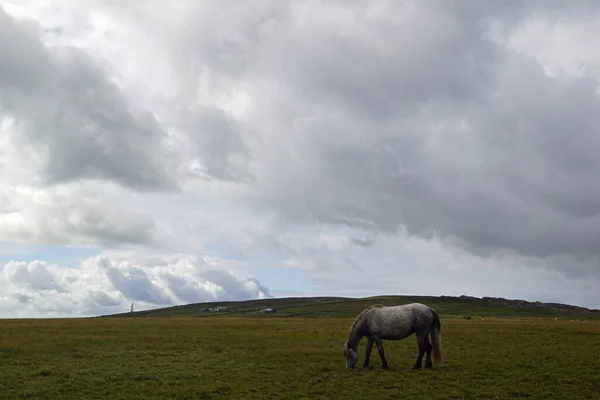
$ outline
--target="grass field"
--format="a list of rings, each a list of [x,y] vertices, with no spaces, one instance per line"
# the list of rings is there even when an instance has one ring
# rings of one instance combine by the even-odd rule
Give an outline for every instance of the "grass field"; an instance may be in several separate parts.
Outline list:
[[[371,368],[346,371],[342,347],[352,317],[295,318],[266,315],[260,317],[231,316],[204,318],[186,316],[166,318],[110,318],[31,320],[0,320],[0,398],[63,399],[412,399],[600,399],[600,323],[596,321],[558,321],[547,319],[441,318],[445,362],[432,370],[412,371],[417,349],[414,336],[398,342],[384,341],[390,370],[382,370],[378,353],[373,351]],[[360,346],[359,366],[364,358],[365,339]]]

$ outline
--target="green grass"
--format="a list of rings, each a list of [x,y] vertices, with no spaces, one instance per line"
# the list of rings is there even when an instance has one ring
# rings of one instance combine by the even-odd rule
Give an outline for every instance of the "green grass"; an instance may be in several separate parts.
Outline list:
[[[390,370],[380,370],[380,358],[375,350],[372,355],[373,368],[346,371],[342,348],[352,317],[289,318],[271,315],[259,317],[235,317],[108,318],[33,320],[0,320],[0,398],[59,399],[357,399],[597,399],[600,364],[600,321],[555,321],[551,318],[543,319],[456,318],[442,316],[442,327],[445,362],[432,370],[413,371],[411,367],[416,357],[416,341],[414,336],[398,342],[383,341]],[[361,342],[359,365],[363,361],[365,341]]]

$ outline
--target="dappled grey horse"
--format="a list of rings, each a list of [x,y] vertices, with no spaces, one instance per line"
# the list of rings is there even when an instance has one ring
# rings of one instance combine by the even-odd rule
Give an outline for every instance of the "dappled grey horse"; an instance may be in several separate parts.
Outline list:
[[[375,342],[381,359],[383,369],[388,367],[384,354],[382,340],[400,340],[406,338],[414,333],[417,337],[419,352],[413,369],[421,369],[423,356],[426,352],[426,368],[432,368],[431,354],[433,350],[435,363],[441,362],[442,358],[441,337],[441,326],[439,316],[432,308],[420,303],[413,303],[405,305],[391,306],[374,305],[362,311],[355,319],[349,330],[347,341],[344,346],[344,353],[347,368],[354,368],[358,359],[358,344],[365,335],[368,339],[363,367],[368,367],[371,350]],[[431,343],[427,337],[431,331]]]

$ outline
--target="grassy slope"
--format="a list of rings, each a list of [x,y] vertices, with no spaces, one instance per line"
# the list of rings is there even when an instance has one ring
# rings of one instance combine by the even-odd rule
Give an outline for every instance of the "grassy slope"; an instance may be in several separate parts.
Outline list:
[[[495,301],[469,297],[395,296],[377,296],[359,299],[336,297],[288,298],[257,300],[234,302],[200,303],[138,312],[113,315],[110,317],[164,317],[187,316],[210,317],[227,315],[236,316],[263,316],[259,312],[262,308],[274,307],[278,310],[277,314],[269,314],[268,317],[348,317],[355,316],[363,309],[372,304],[377,303],[387,305],[404,304],[412,302],[422,302],[434,308],[440,315],[449,316],[497,317],[510,318],[551,318],[588,320],[593,319],[600,319],[600,310],[574,309],[569,306],[553,306],[530,303],[526,306],[515,307],[499,304]],[[219,306],[228,307],[224,312],[199,312],[203,309],[212,308]]]

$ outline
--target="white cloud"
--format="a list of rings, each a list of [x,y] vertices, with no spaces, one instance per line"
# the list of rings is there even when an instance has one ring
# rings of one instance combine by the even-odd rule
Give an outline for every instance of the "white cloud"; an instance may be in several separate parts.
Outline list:
[[[95,193],[87,193],[76,186],[66,187],[62,186],[41,189],[22,186],[13,186],[4,189],[0,194],[4,198],[5,212],[0,212],[0,240],[25,242],[43,244],[65,244],[65,238],[69,238],[67,244],[86,245],[127,243],[138,244],[151,244],[154,227],[152,216],[133,209],[125,210],[116,206],[110,208],[110,203],[102,203],[99,197],[107,198],[106,194],[100,196]]]
[[[464,294],[478,297],[494,296],[525,299],[531,301],[572,302],[579,296],[589,306],[597,307],[598,301],[595,292],[600,282],[599,278],[568,278],[557,269],[548,268],[545,261],[515,256],[509,253],[498,253],[492,258],[481,258],[462,249],[449,247],[434,237],[427,241],[410,236],[406,232],[393,235],[379,235],[368,247],[354,239],[358,231],[334,230],[344,244],[341,249],[330,250],[327,238],[320,243],[312,237],[307,240],[297,237],[290,239],[297,249],[285,263],[286,267],[308,272],[312,278],[313,288],[312,295],[326,295],[330,293],[352,296],[366,296],[382,294],[442,295],[459,296]]]
[[[124,261],[111,260],[103,255],[93,258],[84,260],[79,267],[65,267],[58,265],[50,265],[42,261],[22,262],[8,262],[0,270],[0,297],[3,305],[0,315],[4,317],[49,316],[78,316],[99,315],[127,311],[132,301],[137,310],[208,301],[222,301],[266,298],[270,296],[269,290],[261,286],[256,279],[217,269],[197,258],[184,256],[169,260],[164,259],[156,264],[137,265]]]
[[[224,296],[238,286],[227,274],[235,268],[258,276],[265,271],[299,271],[310,280],[314,293],[477,293],[529,298],[554,298],[597,307],[600,253],[595,238],[600,234],[599,165],[593,149],[598,148],[598,56],[593,45],[600,9],[597,2],[529,1],[401,1],[261,2],[227,5],[212,1],[143,2],[14,0],[2,3],[6,13],[0,12],[0,166],[4,184],[0,189],[0,240],[12,243],[96,246],[107,256],[120,255],[119,265],[108,268],[105,278],[124,292],[158,303],[193,297],[213,287],[185,275],[172,275],[135,258],[148,251],[162,260],[171,254],[212,255],[228,261],[217,266]],[[109,304],[118,297],[99,289],[85,298]],[[35,299],[31,286],[15,288],[19,300]],[[56,281],[66,301],[71,287]],[[19,273],[31,281],[41,268]]]

